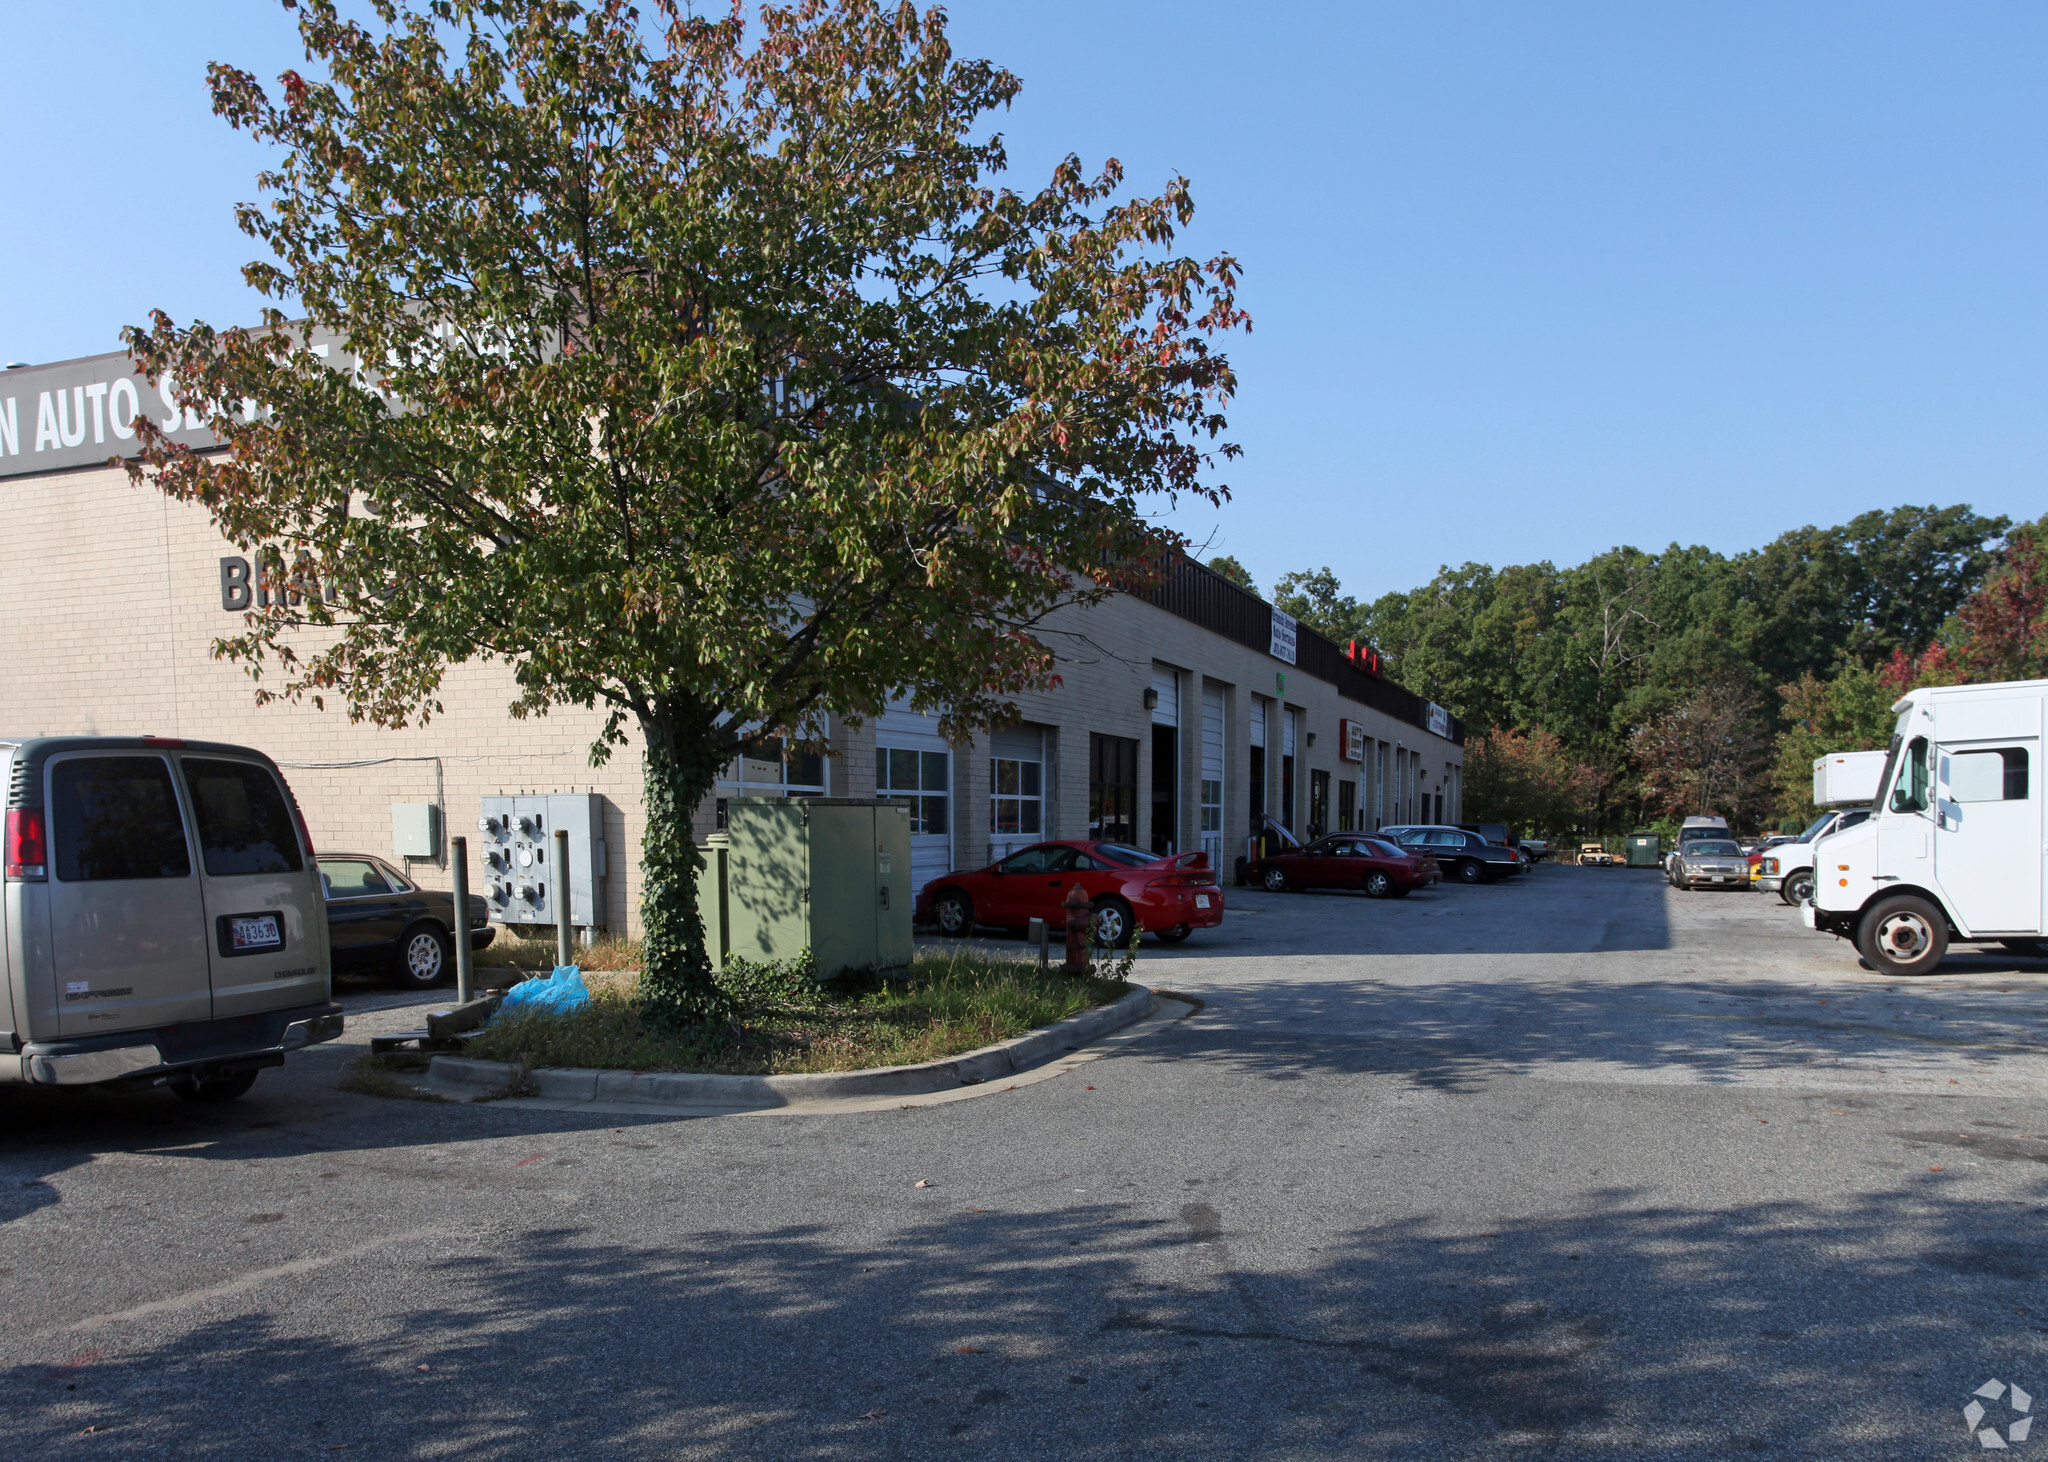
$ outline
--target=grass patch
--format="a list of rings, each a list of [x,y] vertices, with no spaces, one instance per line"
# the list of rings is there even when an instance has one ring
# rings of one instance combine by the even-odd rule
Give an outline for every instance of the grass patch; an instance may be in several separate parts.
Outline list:
[[[558,946],[552,930],[543,938],[526,938],[501,925],[491,945],[473,954],[474,967],[480,976],[494,970],[516,970],[524,973],[553,971]],[[606,935],[599,938],[589,946],[575,946],[574,960],[585,974],[635,971],[641,966],[641,941]]]
[[[1035,962],[964,951],[917,957],[905,978],[849,977],[822,983],[788,967],[742,965],[723,980],[739,1009],[733,1027],[679,1035],[642,1026],[635,974],[587,977],[593,1000],[582,1010],[565,1017],[536,1013],[503,1015],[465,1048],[466,1055],[528,1066],[755,1074],[845,1071],[942,1059],[1021,1034],[1124,995],[1132,987],[1122,981],[1039,972]]]
[[[448,1099],[437,1094],[420,1090],[416,1083],[427,1074],[429,1057],[423,1053],[365,1053],[355,1059],[337,1083],[340,1090],[378,1098],[441,1102]]]

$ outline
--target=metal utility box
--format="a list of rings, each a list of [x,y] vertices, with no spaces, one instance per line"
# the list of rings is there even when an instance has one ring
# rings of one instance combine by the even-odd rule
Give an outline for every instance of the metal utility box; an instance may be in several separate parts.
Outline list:
[[[809,948],[821,979],[853,969],[894,970],[908,967],[912,956],[909,810],[899,803],[831,798],[737,799],[728,802],[722,917],[726,955],[761,961],[789,961]],[[716,877],[715,855],[707,877],[700,886],[700,908]]]
[[[393,803],[391,807],[393,830],[393,855],[400,859],[433,859],[439,857],[441,849],[441,809],[434,803]]]
[[[492,922],[513,925],[555,925],[549,860],[554,856],[554,833],[559,828],[569,833],[570,923],[582,929],[604,928],[606,921],[605,884],[608,852],[603,834],[603,800],[597,794],[502,794],[483,797],[478,825],[486,896]]]
[[[1656,868],[1661,864],[1661,847],[1659,838],[1653,834],[1634,834],[1627,839],[1626,852],[1626,866]]]
[[[1887,753],[1882,750],[1832,754],[1814,759],[1813,801],[1817,807],[1862,806],[1874,802]]]

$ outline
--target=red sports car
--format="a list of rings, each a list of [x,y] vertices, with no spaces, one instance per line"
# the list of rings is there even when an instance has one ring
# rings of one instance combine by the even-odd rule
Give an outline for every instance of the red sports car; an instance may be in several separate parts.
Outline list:
[[[1433,856],[1405,852],[1393,842],[1370,834],[1338,833],[1306,846],[1252,861],[1246,868],[1246,879],[1274,892],[1290,889],[1329,888],[1358,889],[1373,897],[1400,897],[1440,880],[1440,868]]]
[[[1056,931],[1064,928],[1064,901],[1071,887],[1078,883],[1091,900],[1097,941],[1119,947],[1128,940],[1134,920],[1162,940],[1177,943],[1197,928],[1219,926],[1223,920],[1224,897],[1205,852],[1160,856],[1121,843],[1064,841],[1035,844],[979,871],[950,873],[927,883],[917,896],[916,915],[921,922],[935,923],[944,935],[964,938],[978,925],[1021,929],[1033,918],[1044,919]]]

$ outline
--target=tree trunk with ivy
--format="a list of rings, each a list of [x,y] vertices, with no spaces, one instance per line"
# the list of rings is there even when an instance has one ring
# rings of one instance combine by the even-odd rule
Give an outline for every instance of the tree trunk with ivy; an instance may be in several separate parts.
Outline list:
[[[644,744],[644,795],[640,906],[643,941],[640,993],[644,1018],[673,1027],[724,1019],[729,1005],[715,978],[697,893],[697,881],[706,862],[694,843],[693,812],[713,792],[721,764],[702,736],[678,735],[671,719],[657,715],[641,721]]]

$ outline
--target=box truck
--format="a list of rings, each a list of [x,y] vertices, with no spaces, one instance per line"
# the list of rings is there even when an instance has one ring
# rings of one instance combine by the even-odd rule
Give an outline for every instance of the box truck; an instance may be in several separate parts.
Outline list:
[[[1934,971],[1953,942],[2000,943],[2024,953],[2037,953],[2042,938],[2044,861],[2042,797],[2034,771],[2041,752],[2048,680],[1921,688],[1895,702],[1896,725],[1878,781],[1872,816],[1854,827],[1836,830],[1815,844],[1814,895],[1803,911],[1808,926],[1853,940],[1869,965],[1889,975],[1919,975]]]
[[[1887,753],[1881,750],[1836,753],[1817,758],[1813,761],[1813,803],[1820,808],[1867,806],[1875,801],[1877,781],[1883,769]]]
[[[1829,834],[1865,819],[1888,753],[1882,750],[1828,754],[1813,761],[1813,800],[1824,812],[1795,840],[1769,848],[1760,859],[1757,883],[1762,890],[1778,892],[1785,903],[1797,906],[1812,896],[1814,845]]]

